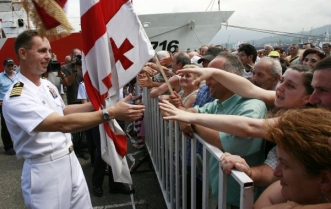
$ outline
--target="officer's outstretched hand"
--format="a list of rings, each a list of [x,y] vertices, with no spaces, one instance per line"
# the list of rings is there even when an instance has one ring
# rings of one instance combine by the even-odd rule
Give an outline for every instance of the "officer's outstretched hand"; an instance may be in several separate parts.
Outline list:
[[[133,105],[126,103],[128,102],[132,99],[132,95],[131,94],[129,95],[123,99],[117,102],[114,106],[109,108],[110,116],[116,118],[114,119],[129,121],[133,121],[139,119],[143,114],[145,110],[145,106],[143,105]]]

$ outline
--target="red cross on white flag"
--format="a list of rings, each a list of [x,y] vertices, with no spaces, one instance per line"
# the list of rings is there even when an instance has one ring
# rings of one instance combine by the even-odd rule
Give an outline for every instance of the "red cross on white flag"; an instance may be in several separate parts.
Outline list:
[[[84,76],[84,81],[88,95],[95,109],[97,110],[104,106],[108,107],[114,105],[118,100],[119,89],[126,84],[139,73],[145,63],[154,55],[154,51],[151,46],[150,42],[131,4],[128,0],[81,0],[81,21],[83,41],[83,60],[82,65]],[[112,167],[114,179],[117,182],[132,183],[131,178],[125,157],[127,147],[125,134],[114,119],[113,121],[100,125],[101,149],[103,159]]]

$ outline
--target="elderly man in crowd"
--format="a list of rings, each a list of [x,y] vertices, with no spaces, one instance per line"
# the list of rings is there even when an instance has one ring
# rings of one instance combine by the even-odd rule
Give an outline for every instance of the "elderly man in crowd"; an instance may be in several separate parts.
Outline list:
[[[289,62],[286,64],[291,65],[298,64],[299,62],[300,57],[299,48],[298,44],[292,44],[289,48],[289,56],[286,57],[286,60]]]
[[[205,45],[201,46],[199,50],[200,52],[200,56],[204,56],[209,47]]]
[[[263,52],[263,56],[268,56],[270,52],[274,50],[274,48],[270,45],[265,45],[264,48]]]
[[[251,79],[252,83],[256,84],[255,85],[267,90],[275,90],[276,86],[280,80],[282,76],[282,68],[280,62],[276,59],[275,59],[268,57],[262,57],[259,62],[254,65],[253,70],[253,76]]]

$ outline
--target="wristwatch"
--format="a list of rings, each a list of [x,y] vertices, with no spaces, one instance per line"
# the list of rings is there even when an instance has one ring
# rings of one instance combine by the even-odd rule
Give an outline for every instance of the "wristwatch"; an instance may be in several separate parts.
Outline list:
[[[107,110],[106,109],[102,109],[102,114],[103,120],[108,121],[110,120],[110,116]]]

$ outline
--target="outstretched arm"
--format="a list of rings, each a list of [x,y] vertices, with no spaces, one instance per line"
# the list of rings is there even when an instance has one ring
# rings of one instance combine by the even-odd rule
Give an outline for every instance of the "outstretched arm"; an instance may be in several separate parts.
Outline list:
[[[282,186],[280,185],[280,181],[276,181],[276,182],[269,186],[261,195],[255,203],[253,208],[256,209],[264,208],[277,204],[287,203],[287,199],[282,196],[281,191]]]
[[[226,72],[226,71],[214,68],[188,68],[186,69],[179,70],[176,72],[180,74],[183,73],[194,73],[199,75],[200,77],[193,81],[194,83],[198,83],[211,77],[221,83],[225,87],[235,93],[245,98],[254,98],[259,99],[265,102],[267,107],[270,108],[274,107],[275,91],[269,91],[256,86],[246,79],[242,77],[232,73]]]
[[[230,115],[225,115],[203,114],[193,114],[179,109],[174,106],[167,101],[162,101],[159,105],[161,109],[170,115],[163,118],[166,120],[176,120],[188,123],[192,123],[204,126],[218,131],[227,133],[241,137],[256,137],[268,139],[270,138],[264,130],[264,124],[265,120],[261,119],[257,119],[240,116]],[[278,119],[268,119],[268,123],[273,123]]]
[[[43,120],[34,130],[36,132],[55,132],[57,131],[67,133],[80,131],[88,129],[105,122],[102,116],[103,114],[101,110],[92,112],[86,112],[93,110],[92,106],[89,102],[85,104],[69,105],[65,109],[65,114],[66,115],[62,116],[55,112],[52,113]],[[115,105],[106,109],[110,115],[110,119],[127,120],[131,121],[136,120],[142,116],[144,112],[145,108],[143,105],[131,105],[127,103],[133,97],[130,95],[116,103]]]

